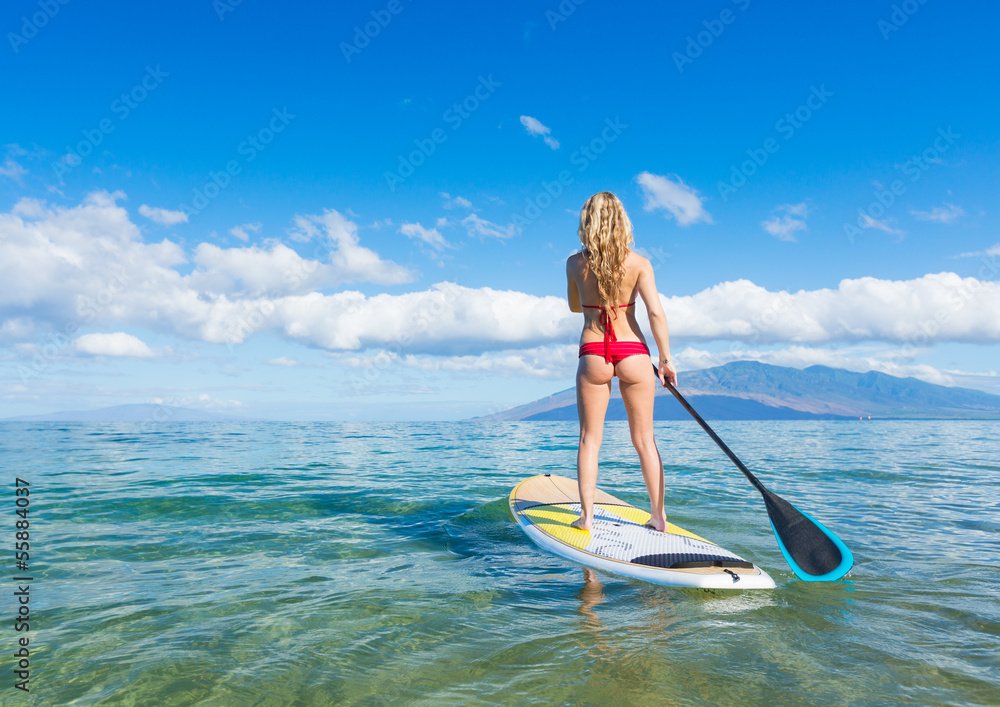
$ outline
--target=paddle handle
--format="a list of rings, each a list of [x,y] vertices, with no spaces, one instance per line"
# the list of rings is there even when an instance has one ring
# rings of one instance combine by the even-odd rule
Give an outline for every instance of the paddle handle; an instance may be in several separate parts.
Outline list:
[[[762,495],[766,494],[767,490],[763,485],[749,470],[707,423],[693,408],[682,395],[669,381],[665,381],[665,385],[678,401],[708,434]],[[655,375],[659,378],[659,372],[654,364],[653,369]]]

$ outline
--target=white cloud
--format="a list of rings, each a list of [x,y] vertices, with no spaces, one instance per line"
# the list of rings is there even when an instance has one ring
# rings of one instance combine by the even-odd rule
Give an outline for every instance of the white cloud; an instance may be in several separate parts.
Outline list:
[[[405,223],[400,227],[399,232],[407,236],[424,242],[436,249],[440,251],[451,246],[436,228],[429,229],[425,228],[418,223]]]
[[[926,221],[935,221],[941,223],[948,223],[965,214],[962,208],[950,203],[946,202],[944,207],[935,207],[929,212],[914,210],[909,211],[914,216],[919,220]]]
[[[523,350],[506,351],[502,353],[489,352],[478,355],[465,355],[445,357],[434,357],[409,355],[402,357],[400,364],[425,371],[444,371],[472,375],[484,374],[508,377],[529,377],[551,379],[563,379],[571,376],[575,373],[579,358],[577,345],[551,347],[547,346]]]
[[[335,359],[338,364],[356,368],[381,370],[391,366],[402,366],[428,372],[447,372],[465,376],[476,376],[484,374],[506,377],[527,377],[549,379],[564,379],[575,374],[578,360],[578,346],[574,345],[541,346],[528,349],[510,350],[502,352],[487,352],[476,355],[464,355],[444,356],[401,354],[385,349],[364,355],[340,355]]]
[[[330,267],[317,261],[304,258],[291,248],[278,242],[264,248],[257,246],[224,248],[203,241],[196,248],[192,258],[198,268],[187,277],[187,284],[199,292],[221,295],[245,294],[256,295],[270,291],[282,294],[339,284],[339,280]]]
[[[299,365],[297,360],[287,357],[279,357],[274,359],[267,361],[268,364],[273,365],[285,367],[295,367]]]
[[[528,133],[534,136],[543,136],[544,141],[552,150],[557,150],[561,144],[551,136],[551,129],[544,125],[538,120],[530,116],[522,115],[520,119],[521,124],[527,129]]]
[[[328,251],[328,261],[338,282],[369,282],[379,284],[398,284],[410,281],[415,277],[410,270],[391,261],[383,260],[373,251],[360,245],[355,223],[346,219],[337,211],[330,209],[319,215],[297,215],[294,220],[299,233]]]
[[[904,232],[891,226],[887,219],[876,219],[865,213],[861,213],[860,218],[862,227],[866,228],[879,230],[891,234],[902,235]]]
[[[35,219],[43,217],[46,212],[46,206],[44,201],[27,197],[21,199],[12,207],[11,214],[17,216],[29,219]]]
[[[761,226],[770,234],[783,241],[796,243],[795,232],[806,229],[805,219],[808,214],[808,209],[805,201],[798,204],[782,204],[773,209],[777,214],[762,222]]]
[[[474,210],[472,203],[466,198],[459,196],[452,197],[448,192],[439,192],[439,194],[443,199],[443,208],[448,209],[459,208],[471,210]]]
[[[0,176],[8,177],[14,180],[20,184],[24,175],[27,174],[27,170],[12,158],[7,158],[0,168]]]
[[[75,323],[104,328],[123,326],[144,326],[190,339],[221,343],[241,341],[251,332],[264,328],[262,318],[275,307],[271,298],[359,281],[396,284],[412,277],[408,270],[359,245],[355,225],[334,212],[295,218],[313,242],[310,260],[281,244],[263,247],[225,249],[202,242],[193,252],[194,268],[184,276],[177,268],[189,262],[181,246],[168,240],[147,244],[125,209],[117,204],[123,193],[94,192],[75,208],[51,207],[38,200],[22,199],[6,214],[0,213],[0,320],[29,319],[44,330]],[[5,328],[6,339],[17,332]]]
[[[953,257],[967,258],[968,257],[979,257],[994,258],[1000,256],[1000,242],[982,251],[963,253]]]
[[[687,226],[699,222],[714,223],[711,216],[703,207],[703,201],[696,190],[687,186],[679,176],[673,174],[674,178],[643,172],[636,178],[643,192],[645,199],[644,208],[648,211],[663,209],[673,216],[681,226]]]
[[[144,204],[137,209],[141,215],[149,219],[166,226],[187,222],[188,218],[187,214],[182,211],[174,211],[156,207],[151,207]]]
[[[142,289],[159,300],[180,283],[181,275],[172,268],[186,261],[182,248],[167,240],[157,243],[145,243],[137,226],[130,221],[127,211],[115,203],[124,196],[120,193],[96,192],[89,195],[81,205],[71,208],[49,207],[39,200],[21,199],[8,214],[0,214],[0,309],[3,316],[28,314],[48,320],[89,322],[98,307],[109,316],[123,314],[125,301],[122,296],[129,284],[142,283]],[[129,300],[130,308],[138,303],[134,300]]]
[[[243,242],[248,242],[249,238],[249,232],[258,233],[262,227],[262,223],[258,222],[253,222],[235,226],[229,229],[229,233]]]
[[[148,403],[159,405],[209,410],[232,410],[246,407],[244,402],[236,400],[224,400],[213,398],[208,393],[202,393],[197,395],[176,397],[154,397],[149,399]]]
[[[28,340],[36,335],[37,328],[35,322],[29,317],[12,317],[0,321],[0,342],[16,342]]]
[[[73,343],[74,348],[77,352],[98,356],[128,357],[137,358],[150,358],[155,356],[154,352],[140,339],[132,335],[122,332],[114,333],[93,333],[80,336]]]
[[[984,343],[1000,341],[1000,318],[994,314],[1000,310],[1000,283],[961,277],[954,273],[944,272],[904,281],[883,280],[869,277],[841,281],[837,289],[802,290],[794,293],[769,291],[747,280],[725,282],[692,295],[662,298],[671,328],[682,338],[697,340],[731,340],[758,343],[808,343],[878,341],[900,342],[918,345],[939,341],[958,341]]]
[[[334,211],[328,211],[322,216],[295,216],[295,223],[304,240],[313,241],[312,258],[305,258],[284,244],[275,242],[259,246],[224,248],[203,241],[196,247],[193,259],[198,267],[188,278],[190,284],[201,292],[259,295],[269,292],[273,296],[333,287],[353,282],[371,282],[379,284],[398,284],[412,280],[413,275],[409,270],[390,261],[383,260],[373,251],[359,245],[356,225]]]
[[[579,330],[578,316],[568,311],[565,300],[557,297],[539,297],[514,291],[462,287],[451,283],[438,283],[428,290],[397,295],[380,294],[369,297],[350,291],[327,295],[316,293],[274,300],[275,309],[270,318],[271,326],[291,338],[332,350],[343,349],[353,350],[397,344],[411,352],[453,353],[464,350],[482,351],[541,344],[573,337]]]
[[[504,227],[479,217],[475,214],[468,214],[461,222],[466,229],[469,236],[474,237],[493,237],[501,239],[512,238],[516,233],[516,228],[512,223]]]

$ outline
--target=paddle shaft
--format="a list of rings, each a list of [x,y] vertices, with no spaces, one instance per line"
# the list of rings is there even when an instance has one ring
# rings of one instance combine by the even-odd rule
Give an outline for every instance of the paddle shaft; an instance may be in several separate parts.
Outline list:
[[[768,491],[759,480],[755,477],[735,454],[694,409],[682,395],[669,381],[665,381],[666,386],[680,403],[743,473],[761,494],[766,495]],[[655,375],[659,378],[659,372],[654,364],[653,369]]]

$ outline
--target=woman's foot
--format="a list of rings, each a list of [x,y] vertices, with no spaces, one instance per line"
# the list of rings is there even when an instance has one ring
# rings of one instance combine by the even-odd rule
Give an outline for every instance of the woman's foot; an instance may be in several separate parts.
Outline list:
[[[587,531],[592,531],[592,519],[583,517],[581,514],[581,517],[571,523],[571,527],[572,527]]]
[[[657,516],[651,515],[651,518],[644,525],[660,532],[665,532],[667,527],[667,521],[664,513]]]

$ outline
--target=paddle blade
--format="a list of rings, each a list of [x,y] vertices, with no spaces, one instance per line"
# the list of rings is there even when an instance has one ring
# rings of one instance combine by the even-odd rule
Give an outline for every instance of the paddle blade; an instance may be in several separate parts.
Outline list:
[[[780,549],[794,573],[801,579],[808,581],[833,581],[842,577],[853,567],[853,555],[844,543],[831,531],[819,522],[773,493],[765,490],[763,495],[767,511]]]

